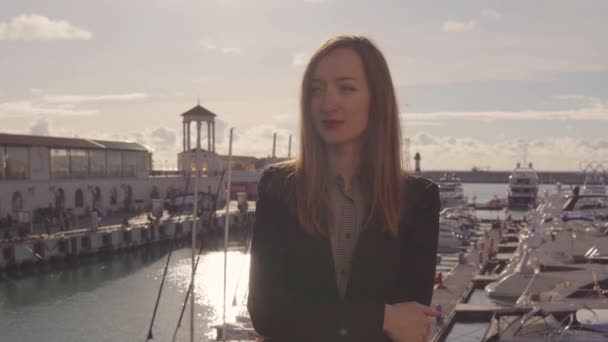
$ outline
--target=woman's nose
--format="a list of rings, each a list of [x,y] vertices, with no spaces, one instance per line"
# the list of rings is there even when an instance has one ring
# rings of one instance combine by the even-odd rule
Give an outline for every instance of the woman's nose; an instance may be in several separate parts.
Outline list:
[[[331,113],[336,112],[338,108],[336,96],[335,92],[330,89],[326,89],[328,90],[324,92],[321,103],[321,111],[324,113]]]

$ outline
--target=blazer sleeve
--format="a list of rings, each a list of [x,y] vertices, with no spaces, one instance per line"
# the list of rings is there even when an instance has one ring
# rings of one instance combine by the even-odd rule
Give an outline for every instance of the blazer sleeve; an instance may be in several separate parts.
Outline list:
[[[440,200],[438,186],[434,183],[425,180],[420,193],[410,200],[418,200],[420,203],[413,203],[413,211],[410,219],[406,219],[405,225],[407,234],[403,234],[401,246],[403,271],[399,278],[399,287],[403,290],[398,296],[397,301],[415,301],[425,305],[430,305],[433,293],[436,268],[436,258],[438,245]]]
[[[248,306],[249,313],[255,330],[272,341],[338,341],[344,339],[351,341],[377,341],[383,336],[384,305],[383,301],[332,301],[313,305],[311,301],[293,294],[290,290],[287,280],[288,274],[285,256],[284,241],[286,228],[285,223],[280,221],[285,209],[279,201],[266,191],[262,185],[271,176],[266,170],[260,182],[258,198],[256,205],[256,215],[252,236]]]

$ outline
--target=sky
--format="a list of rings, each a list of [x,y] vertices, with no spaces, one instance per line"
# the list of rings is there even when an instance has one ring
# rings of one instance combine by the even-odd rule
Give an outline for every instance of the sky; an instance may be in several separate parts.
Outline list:
[[[0,132],[135,141],[145,144],[153,150],[155,169],[174,168],[182,143],[181,114],[199,103],[218,115],[216,122],[216,152],[228,153],[228,129],[235,126],[234,155],[268,156],[272,151],[272,133],[278,133],[277,155],[286,157],[289,134],[294,134],[294,152],[297,147],[299,86],[308,57],[326,39],[337,34],[360,34],[368,36],[380,47],[388,62],[397,92],[404,135],[409,141],[409,154],[422,153],[422,169],[445,170],[466,170],[475,167],[491,170],[511,170],[519,160],[532,162],[537,170],[579,170],[583,161],[608,161],[608,20],[608,0],[467,1],[353,0],[141,0],[118,1],[40,0],[0,0]]]

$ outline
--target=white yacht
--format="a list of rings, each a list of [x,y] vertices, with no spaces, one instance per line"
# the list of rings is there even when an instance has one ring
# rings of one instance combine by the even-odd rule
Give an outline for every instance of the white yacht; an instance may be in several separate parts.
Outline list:
[[[444,228],[440,228],[439,235],[438,248],[438,252],[443,253],[448,253],[460,251],[462,246],[462,242],[456,237],[454,232],[449,229]]]
[[[608,195],[608,190],[607,192],[606,184],[603,177],[599,176],[593,177],[587,176],[579,194],[584,195],[598,195],[603,196]]]
[[[464,195],[464,191],[460,179],[453,174],[449,175],[445,174],[439,181],[438,183],[440,194],[441,206],[442,208],[455,207],[461,206],[466,204],[466,199]]]
[[[461,229],[457,227],[452,223],[442,218],[440,219],[440,223],[438,247],[438,251],[442,253],[448,253],[460,251],[465,246],[469,245],[468,236]]]
[[[486,333],[481,340],[485,341],[508,342],[523,342],[556,341],[585,342],[606,341],[608,336],[604,330],[605,318],[604,309],[561,307],[555,308],[545,306],[529,308],[521,308],[498,312],[492,319]]]
[[[576,285],[582,281],[582,285],[591,283],[594,276],[600,281],[608,281],[608,269],[603,265],[599,265],[608,253],[608,240],[604,233],[603,213],[605,209],[594,204],[589,206],[588,196],[564,196],[556,194],[551,202],[541,204],[530,216],[532,220],[520,236],[520,252],[515,254],[511,262],[496,282],[488,284],[485,288],[486,294],[495,301],[512,304],[523,292],[538,293],[552,290],[557,284],[569,281]]]
[[[507,202],[508,208],[518,208],[527,209],[530,205],[534,205],[536,202],[539,185],[539,179],[537,174],[530,163],[527,168],[523,167],[522,168],[518,162],[517,166],[510,175],[507,188]]]

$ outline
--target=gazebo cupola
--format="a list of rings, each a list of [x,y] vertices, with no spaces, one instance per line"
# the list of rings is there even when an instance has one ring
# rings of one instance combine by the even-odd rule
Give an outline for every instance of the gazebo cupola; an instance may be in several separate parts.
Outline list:
[[[202,176],[215,175],[221,170],[221,164],[220,157],[216,154],[215,137],[215,118],[217,115],[203,107],[199,104],[181,115],[183,120],[183,151],[178,154],[178,168],[183,175],[190,175],[196,170],[197,160],[197,151],[199,151],[198,166]],[[207,131],[206,137],[207,143],[206,150],[201,148],[203,136],[201,130],[203,123],[206,123]],[[192,136],[191,128],[193,123],[195,124],[195,135],[194,133],[195,144],[191,142]]]
[[[207,152],[211,152],[215,153],[215,118],[217,115],[198,104],[196,106],[181,115],[183,119],[183,152],[191,151],[193,147],[191,143],[191,123],[196,123],[196,146],[199,150],[201,147],[201,127],[203,122],[206,123],[207,129]]]

